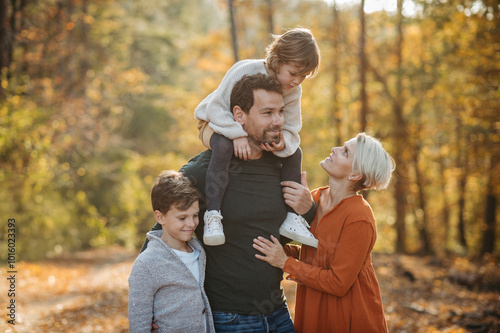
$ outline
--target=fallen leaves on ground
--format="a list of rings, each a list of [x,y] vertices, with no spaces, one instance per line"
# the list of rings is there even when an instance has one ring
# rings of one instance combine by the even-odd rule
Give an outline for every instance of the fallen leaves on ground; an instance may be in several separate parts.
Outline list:
[[[390,332],[417,332],[421,333],[440,332],[462,332],[491,333],[500,331],[500,269],[495,261],[490,261],[483,265],[477,264],[463,258],[457,258],[439,259],[435,257],[426,257],[380,254],[373,254],[373,260],[381,290],[385,312]],[[458,271],[465,276],[469,273],[484,270],[486,266],[489,274],[483,274],[483,282],[476,278],[476,283],[471,285],[461,281],[457,281],[452,273]],[[467,269],[461,266],[467,261]]]
[[[61,258],[32,263],[22,262],[17,265],[16,306],[16,326],[8,324],[5,313],[0,324],[0,332],[70,332],[75,333],[128,332],[127,306],[128,288],[127,281],[136,253],[131,253],[118,246],[106,249],[93,250],[66,256]],[[464,258],[438,259],[434,257],[424,257],[387,254],[373,254],[373,260],[381,289],[386,316],[390,332],[426,333],[439,332],[466,332],[487,333],[500,331],[500,270],[497,262],[492,259],[476,263]],[[288,281],[283,281],[292,315],[295,297],[295,283]],[[5,291],[1,296],[2,304],[8,302]]]

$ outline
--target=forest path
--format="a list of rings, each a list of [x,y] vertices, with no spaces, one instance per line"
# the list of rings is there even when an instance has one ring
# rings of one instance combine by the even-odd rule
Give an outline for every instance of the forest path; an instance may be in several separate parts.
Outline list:
[[[87,251],[54,259],[30,263],[22,262],[17,264],[16,289],[16,325],[9,325],[6,306],[9,300],[7,296],[6,269],[2,267],[2,275],[0,300],[2,312],[0,332],[70,332],[75,333],[128,332],[127,306],[128,290],[128,276],[137,253],[131,253],[119,247]],[[374,254],[373,259],[382,292],[384,307],[390,332],[500,332],[500,291],[482,291],[451,283],[448,277],[452,266],[472,273],[474,265],[464,259],[456,259],[445,261],[430,257],[423,257],[381,254]],[[484,276],[498,283],[499,268],[496,263],[481,267]],[[284,280],[284,286],[290,307],[293,311],[295,296],[295,283]]]
[[[3,319],[0,323],[0,331],[5,332],[108,332],[128,332],[127,306],[128,290],[128,278],[136,253],[130,253],[119,247],[87,251],[60,258],[31,263],[22,262],[17,265],[17,293],[16,326],[9,324]]]

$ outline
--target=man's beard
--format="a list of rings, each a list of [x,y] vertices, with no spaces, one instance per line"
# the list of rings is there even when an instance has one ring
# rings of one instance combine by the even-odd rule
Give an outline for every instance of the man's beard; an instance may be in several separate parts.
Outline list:
[[[280,140],[280,135],[274,135],[268,134],[268,132],[273,131],[279,130],[281,134],[281,132],[282,128],[278,127],[275,127],[271,128],[265,129],[262,135],[262,139],[261,143],[267,144],[265,143],[267,143],[271,145],[274,143],[279,144]]]

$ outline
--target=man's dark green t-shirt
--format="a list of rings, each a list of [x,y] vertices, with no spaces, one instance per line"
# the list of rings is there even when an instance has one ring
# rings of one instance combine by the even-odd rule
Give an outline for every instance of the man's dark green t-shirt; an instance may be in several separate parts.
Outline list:
[[[251,315],[269,313],[278,309],[284,304],[285,300],[281,284],[283,274],[282,270],[271,266],[267,263],[255,258],[256,250],[252,248],[254,238],[261,236],[268,238],[272,235],[279,238],[279,228],[286,216],[287,212],[282,193],[282,188],[280,184],[281,160],[271,153],[264,152],[260,159],[243,161],[233,157],[229,170],[229,180],[221,207],[226,243],[220,246],[204,246],[207,258],[205,289],[213,311],[218,311]],[[205,195],[205,184],[206,172],[211,156],[211,151],[205,151],[192,159],[180,170],[186,176],[194,178],[195,184],[201,194]],[[195,233],[198,239],[203,239],[203,215],[205,211],[204,195],[200,203],[200,223]],[[220,190],[215,187],[209,189],[208,192]]]

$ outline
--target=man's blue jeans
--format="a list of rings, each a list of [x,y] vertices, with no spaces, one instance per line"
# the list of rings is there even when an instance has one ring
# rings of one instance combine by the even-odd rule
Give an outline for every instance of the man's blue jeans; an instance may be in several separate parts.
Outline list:
[[[213,316],[215,327],[217,333],[235,333],[239,332],[252,333],[286,333],[295,332],[293,324],[287,307],[285,306],[267,315],[243,315],[232,313],[213,311]]]

